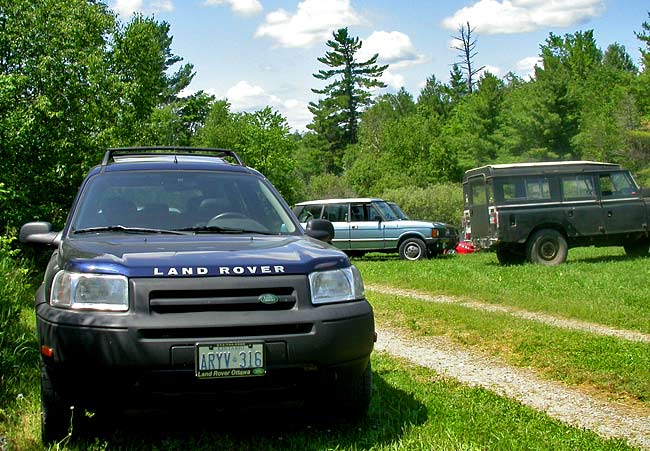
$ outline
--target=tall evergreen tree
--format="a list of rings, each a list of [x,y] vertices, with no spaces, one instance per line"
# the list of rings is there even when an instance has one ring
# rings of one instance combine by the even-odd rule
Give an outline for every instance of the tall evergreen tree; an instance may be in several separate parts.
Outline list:
[[[313,75],[316,79],[330,81],[324,89],[311,89],[314,93],[326,96],[317,103],[311,102],[309,108],[314,116],[313,123],[307,126],[318,134],[325,137],[330,144],[330,150],[336,152],[357,141],[357,133],[360,114],[371,102],[370,88],[387,87],[379,79],[389,65],[377,66],[378,53],[365,61],[360,62],[356,60],[356,53],[362,48],[362,43],[358,37],[351,37],[346,27],[333,32],[333,39],[327,41],[327,45],[331,50],[317,60],[329,68],[322,69]]]

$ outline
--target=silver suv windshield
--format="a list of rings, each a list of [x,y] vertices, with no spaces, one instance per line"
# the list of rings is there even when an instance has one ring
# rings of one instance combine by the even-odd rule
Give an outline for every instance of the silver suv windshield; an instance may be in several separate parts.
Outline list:
[[[397,220],[398,218],[389,205],[384,201],[379,201],[373,203],[380,211],[384,219],[384,220],[391,221]]]
[[[170,232],[292,234],[298,230],[274,192],[261,180],[248,174],[207,171],[175,171],[127,171],[103,172],[90,179],[82,194],[70,228],[72,233],[98,233],[104,231],[130,233],[166,233]]]

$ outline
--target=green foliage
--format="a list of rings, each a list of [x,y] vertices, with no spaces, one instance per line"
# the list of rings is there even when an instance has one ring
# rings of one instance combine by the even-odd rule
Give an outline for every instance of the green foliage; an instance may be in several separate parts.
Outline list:
[[[314,116],[313,122],[308,127],[329,142],[330,151],[339,152],[348,145],[357,142],[357,130],[361,112],[370,104],[371,96],[369,89],[387,86],[378,80],[389,65],[379,66],[376,63],[378,55],[376,54],[366,61],[361,62],[357,61],[355,55],[362,48],[362,43],[359,38],[349,36],[347,28],[342,28],[333,32],[333,39],[327,41],[327,45],[331,50],[327,51],[324,57],[319,57],[318,61],[329,68],[320,70],[312,76],[320,80],[331,81],[324,89],[311,89],[314,93],[325,95],[317,103],[311,102],[309,108]]]
[[[462,187],[458,184],[447,183],[433,185],[426,188],[416,188],[408,187],[387,189],[381,193],[380,197],[384,199],[396,202],[407,215],[413,219],[444,222],[455,226],[459,228],[463,210],[463,200]]]
[[[115,17],[102,2],[79,0],[16,0],[0,5],[0,177],[6,185],[7,193],[4,206],[0,211],[0,227],[16,226],[33,219],[47,220],[61,226],[81,180],[88,168],[97,163],[107,145],[127,145],[139,142],[143,125],[147,123],[155,107],[172,97],[191,80],[190,65],[171,75],[166,75],[171,66],[180,60],[170,53],[169,25],[136,15],[122,30]]]
[[[8,406],[29,381],[27,368],[33,367],[37,356],[33,333],[24,321],[23,311],[31,308],[33,301],[33,289],[27,262],[20,258],[17,250],[12,249],[13,239],[13,231],[8,231],[5,236],[0,236],[0,406]]]
[[[268,107],[252,113],[231,113],[229,104],[225,100],[215,102],[212,106],[204,125],[198,132],[194,142],[200,146],[233,149],[237,152],[247,165],[259,171],[267,177],[290,204],[296,202],[301,192],[298,177],[296,176],[294,155],[296,150],[296,143],[290,132],[285,119],[278,113],[273,111]]]
[[[302,200],[341,198],[356,197],[356,193],[350,186],[350,185],[345,178],[331,174],[323,174],[317,175],[311,178],[310,183],[305,192]]]

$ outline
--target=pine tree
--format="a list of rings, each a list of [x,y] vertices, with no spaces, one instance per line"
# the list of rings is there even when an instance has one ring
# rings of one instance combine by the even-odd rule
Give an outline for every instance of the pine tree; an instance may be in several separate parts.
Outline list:
[[[317,79],[331,81],[324,89],[311,89],[314,93],[326,96],[316,103],[310,102],[309,109],[314,116],[313,122],[307,127],[323,137],[329,142],[331,151],[340,151],[350,144],[356,143],[358,126],[360,114],[371,102],[371,94],[369,90],[376,87],[387,87],[379,79],[389,65],[376,65],[378,54],[363,62],[356,61],[355,54],[362,48],[362,43],[359,38],[350,36],[346,27],[333,32],[333,39],[327,41],[327,45],[331,50],[317,60],[329,68],[323,69],[312,75]]]

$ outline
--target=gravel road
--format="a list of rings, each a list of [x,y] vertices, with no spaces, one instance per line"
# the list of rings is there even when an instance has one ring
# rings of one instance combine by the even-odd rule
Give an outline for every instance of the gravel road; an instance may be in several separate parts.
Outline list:
[[[430,368],[443,375],[457,380],[470,386],[479,386],[517,401],[573,426],[591,430],[605,438],[620,438],[644,450],[650,450],[650,409],[634,408],[596,398],[563,384],[542,379],[530,370],[510,366],[494,358],[473,353],[443,337],[407,337],[398,331],[377,327],[378,339],[375,350],[388,352],[392,355],[404,358],[418,365]],[[550,323],[558,327],[586,330],[598,334],[616,336],[634,341],[648,342],[648,336],[634,331],[621,331],[590,323],[586,323],[497,306],[499,311],[525,317],[532,315],[528,319]],[[369,290],[389,294],[414,297],[433,302],[460,302],[452,298],[434,297],[412,291],[380,286],[366,286]],[[486,304],[462,301],[462,304],[472,308],[485,309],[495,307]]]

